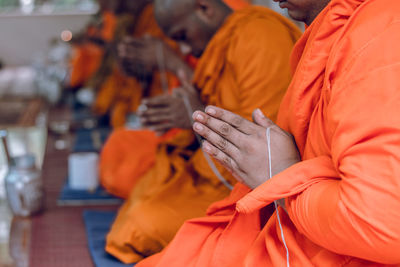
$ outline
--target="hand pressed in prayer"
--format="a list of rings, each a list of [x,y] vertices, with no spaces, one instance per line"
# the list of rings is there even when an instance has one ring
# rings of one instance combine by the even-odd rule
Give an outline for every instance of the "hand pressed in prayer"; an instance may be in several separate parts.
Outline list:
[[[206,139],[203,143],[203,147],[206,152],[215,158],[229,170],[238,180],[253,189],[265,182],[269,176],[269,166],[267,130],[270,126],[271,162],[271,171],[273,176],[300,161],[299,154],[296,145],[292,136],[280,128],[270,120],[263,115],[261,111],[257,109],[253,114],[254,123],[228,111],[212,106],[206,107],[206,112],[196,111],[193,115],[195,122],[193,128],[195,131]]]
[[[166,94],[143,100],[141,106],[138,111],[138,114],[141,119],[141,122],[143,126],[156,132],[164,132],[172,128],[190,129],[192,127],[191,118],[191,110],[203,109],[203,104],[201,103],[199,95],[197,91],[187,80],[183,71],[179,71],[178,75],[181,81],[182,87],[174,89],[173,94]],[[188,109],[187,105],[191,107]],[[185,97],[187,101],[185,102]]]
[[[134,58],[132,52],[136,48],[131,44],[134,39],[130,37],[126,37],[122,42],[118,44],[117,48],[118,58],[119,64],[127,75],[140,78],[145,78],[151,76],[153,70],[152,66],[149,67]]]
[[[166,44],[161,40],[150,36],[146,36],[141,38],[134,38],[128,37],[124,39],[122,43],[118,47],[118,53],[121,58],[132,63],[134,62],[139,65],[143,66],[146,70],[152,70],[161,68],[165,68],[170,71],[175,71],[177,70],[175,66],[178,61],[182,61],[178,55]],[[166,66],[160,66],[160,64],[165,65]]]

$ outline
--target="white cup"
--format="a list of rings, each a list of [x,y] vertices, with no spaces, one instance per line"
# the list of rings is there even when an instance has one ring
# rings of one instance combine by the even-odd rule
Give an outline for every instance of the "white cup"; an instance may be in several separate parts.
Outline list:
[[[82,152],[78,153],[74,153],[69,155],[68,166],[69,172],[69,176],[68,180],[70,188],[76,190],[95,190],[99,184],[98,173],[98,154],[93,152]]]

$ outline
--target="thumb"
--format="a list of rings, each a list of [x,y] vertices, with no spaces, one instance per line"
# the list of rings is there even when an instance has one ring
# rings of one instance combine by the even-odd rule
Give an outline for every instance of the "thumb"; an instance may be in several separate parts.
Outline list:
[[[252,116],[253,122],[260,126],[267,128],[275,124],[270,120],[270,119],[266,117],[260,109],[257,109],[253,111]]]

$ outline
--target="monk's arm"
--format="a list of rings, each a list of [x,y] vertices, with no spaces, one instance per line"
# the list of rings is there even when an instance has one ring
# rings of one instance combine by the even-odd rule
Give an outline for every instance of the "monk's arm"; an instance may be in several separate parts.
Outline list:
[[[290,197],[287,201],[289,215],[298,229],[315,243],[337,253],[389,264],[399,262],[400,240],[400,130],[400,82],[398,73],[400,73],[400,53],[390,48],[391,43],[386,40],[400,39],[395,33],[400,30],[400,25],[382,34],[382,41],[377,40],[371,41],[369,46],[363,50],[348,70],[347,76],[331,89],[332,93],[328,109],[329,125],[333,132],[331,144],[332,171],[337,172],[337,179],[321,180],[294,197]],[[380,51],[381,55],[377,56],[376,51]],[[315,165],[316,170],[320,167]]]

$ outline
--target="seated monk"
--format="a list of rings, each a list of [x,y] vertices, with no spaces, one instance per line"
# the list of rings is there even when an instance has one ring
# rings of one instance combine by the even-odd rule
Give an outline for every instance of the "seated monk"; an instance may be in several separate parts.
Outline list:
[[[103,61],[103,68],[98,71],[92,86],[98,90],[94,107],[95,112],[100,115],[110,114],[111,118],[111,123],[114,128],[124,127],[128,113],[135,112],[140,103],[142,97],[158,95],[162,92],[159,73],[142,69],[136,73],[127,73],[126,70],[119,60],[117,53],[117,46],[127,37],[134,37],[138,38],[147,35],[159,38],[172,47],[176,47],[175,43],[167,39],[158,26],[154,18],[152,1],[146,0],[128,0],[124,2],[124,14],[119,17],[114,39],[113,43]]]
[[[143,83],[148,79],[141,79],[140,85],[138,81],[136,86],[103,86],[107,88],[111,87],[116,89],[102,91],[103,95],[98,97],[98,101],[103,100],[103,107],[109,107],[112,102],[116,102],[112,111],[113,125],[115,129],[103,148],[100,161],[100,179],[103,186],[109,192],[121,198],[127,198],[133,187],[141,176],[154,164],[157,146],[161,142],[174,138],[179,131],[174,129],[159,136],[154,131],[148,130],[133,131],[123,127],[127,113],[136,111],[142,98],[149,97],[159,94],[163,86],[168,87],[168,91],[180,85],[176,75],[178,69],[184,71],[187,77],[192,77],[194,67],[197,61],[194,57],[189,55],[184,58],[176,53],[175,45],[170,42],[166,43],[164,38],[154,38],[157,34],[147,32],[143,30],[137,36],[148,34],[141,38],[126,38],[119,45],[119,53],[125,73],[130,76],[139,77],[148,76],[152,73],[151,83],[147,85]],[[248,3],[241,0],[231,0],[228,2],[237,8],[247,7]],[[154,17],[140,20],[147,25],[156,25]],[[139,86],[149,88],[141,92],[135,88]],[[162,51],[162,63],[158,57],[160,47]],[[164,65],[164,72],[158,70],[160,64]],[[108,79],[109,83],[113,84],[114,79]],[[118,100],[113,94],[118,91]],[[140,29],[149,28],[136,26]],[[135,146],[135,150],[130,149]],[[158,27],[151,27],[156,28],[160,31]],[[180,136],[176,137],[181,140]]]
[[[128,112],[135,112],[142,97],[150,97],[158,93],[164,85],[162,79],[167,80],[168,91],[180,85],[176,77],[178,70],[184,71],[186,76],[191,78],[193,74],[193,69],[197,61],[194,57],[189,55],[183,60],[181,56],[178,56],[172,44],[166,46],[165,38],[153,38],[158,35],[153,33],[151,39],[148,35],[141,38],[126,38],[119,45],[119,55],[123,64],[125,73],[131,76],[143,76],[145,72],[154,74],[148,90],[144,90],[143,94],[132,88],[123,87],[128,90],[118,90],[120,96],[113,110],[113,126],[122,126],[120,122]],[[156,135],[154,131],[148,130],[134,130],[117,127],[110,136],[102,150],[99,167],[101,184],[108,192],[121,198],[126,199],[136,183],[150,167],[154,165],[157,147],[160,142],[169,141],[174,138],[181,141],[182,137],[177,129],[173,129],[161,135]],[[225,0],[227,4],[235,10],[247,7],[248,3],[242,0]],[[142,21],[151,25],[156,24],[153,17]],[[162,63],[158,57],[160,47],[162,51]],[[164,65],[164,73],[158,70],[160,64]],[[102,99],[108,100],[114,98],[106,95]],[[136,27],[143,30],[149,27]],[[113,92],[117,90],[109,90],[104,92]],[[142,80],[141,86],[146,87]],[[194,137],[189,135],[189,141]],[[143,34],[150,34],[142,30]],[[123,101],[124,94],[127,100]]]
[[[238,113],[247,118],[251,117],[252,110],[258,107],[271,117],[275,117],[281,100],[290,81],[289,54],[300,33],[298,29],[286,19],[274,12],[262,7],[250,6],[235,12],[220,0],[157,0],[155,4],[155,16],[161,27],[169,37],[190,47],[193,55],[200,57],[193,76],[193,85],[186,80],[187,76],[180,72],[183,88],[177,89],[171,94],[165,94],[142,102],[147,107],[140,112],[143,125],[155,131],[163,132],[176,127],[186,129],[191,129],[190,109],[201,109],[204,104],[213,104]],[[208,205],[227,196],[235,179],[221,166],[211,167],[191,132],[185,131],[169,142],[163,142],[158,145],[155,163],[138,181],[119,212],[110,232],[107,237],[106,251],[126,263],[133,263],[159,251],[169,243],[182,223],[187,219],[204,215]],[[268,61],[268,68],[263,66]]]
[[[196,121],[194,130],[208,140],[203,143],[204,150],[226,166],[239,181],[229,197],[210,206],[206,217],[190,220],[184,223],[174,239],[164,251],[139,263],[136,267],[173,266],[177,267],[218,266],[393,266],[400,266],[400,159],[400,78],[400,50],[392,47],[400,41],[400,2],[388,0],[289,0],[280,2],[281,8],[287,8],[291,16],[306,23],[309,27],[294,49],[292,56],[294,77],[284,98],[275,124],[259,110],[254,111],[254,123],[230,112],[213,106],[207,108],[205,113],[198,110],[193,116]],[[265,207],[274,202],[277,208],[273,214],[264,213]]]
[[[98,0],[99,8],[99,12],[95,15],[93,17],[82,33],[74,34],[72,41],[71,39],[72,47],[72,54],[70,66],[69,82],[68,87],[77,88],[84,86],[101,65],[101,61],[104,55],[105,45],[113,40],[116,23],[116,18],[115,14],[120,5],[120,1],[114,1]]]
[[[101,183],[108,192],[122,198],[126,199],[139,178],[154,164],[156,156],[156,150],[159,143],[176,137],[180,139],[177,135],[180,131],[176,128],[159,135],[148,129],[133,129],[126,127],[122,127],[114,130],[104,146],[101,153],[99,170]],[[179,85],[177,78],[173,74],[177,68],[185,69],[188,75],[192,75],[193,57],[187,56],[186,61],[162,40],[150,37],[143,38],[133,38],[127,39],[119,46],[121,60],[124,67],[124,71],[130,75],[136,75],[143,71],[144,65],[138,63],[139,54],[142,62],[147,54],[148,56],[145,72],[154,74],[151,80],[150,91],[152,92],[164,90],[168,92]],[[154,55],[160,52],[159,49],[163,50],[162,54],[164,71],[158,70],[160,64]],[[141,97],[151,97],[151,95],[145,95],[146,91],[144,91]],[[137,100],[137,94],[133,99]]]

